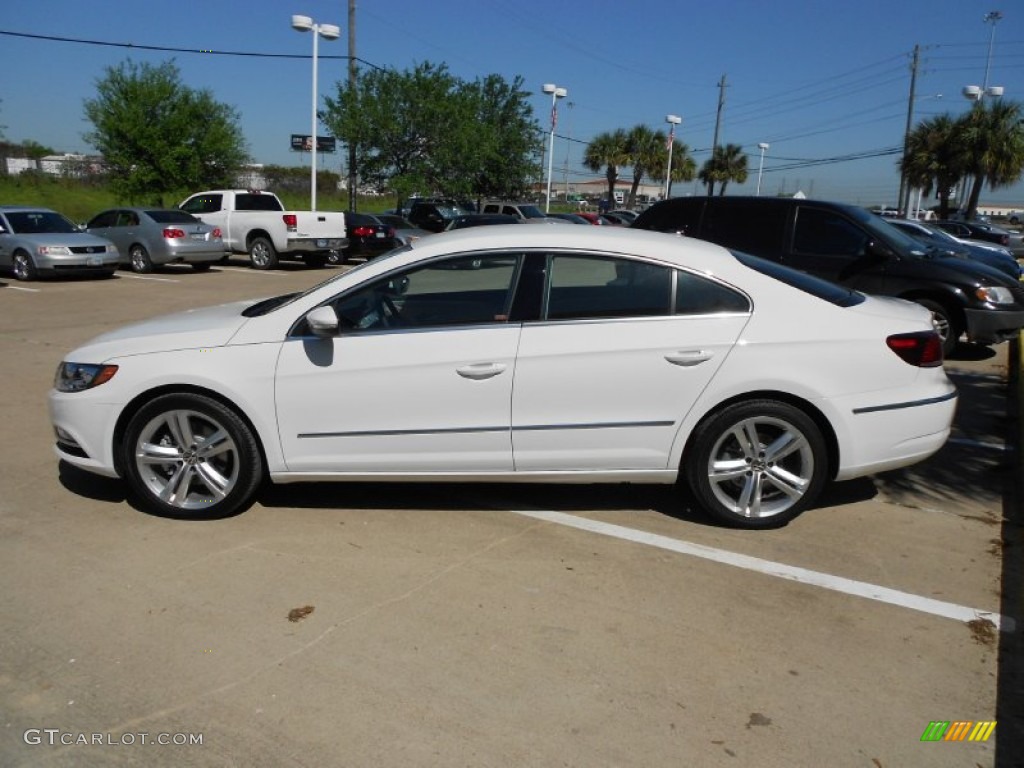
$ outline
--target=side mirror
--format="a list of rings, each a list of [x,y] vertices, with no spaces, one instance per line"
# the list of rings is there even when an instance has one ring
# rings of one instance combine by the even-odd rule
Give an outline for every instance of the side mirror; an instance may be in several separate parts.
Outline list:
[[[329,338],[338,335],[339,323],[337,315],[333,307],[325,305],[316,308],[307,313],[305,318],[312,334],[320,338]]]
[[[886,260],[896,255],[890,247],[876,240],[869,240],[865,247],[865,255],[869,257],[881,260]]]

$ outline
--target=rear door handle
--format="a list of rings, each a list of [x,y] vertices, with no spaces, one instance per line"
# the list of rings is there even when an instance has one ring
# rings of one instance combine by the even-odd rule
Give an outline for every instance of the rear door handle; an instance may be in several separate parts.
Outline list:
[[[669,362],[676,365],[687,367],[697,365],[710,359],[713,357],[713,353],[703,350],[684,350],[664,355],[665,359]]]
[[[500,374],[506,370],[507,365],[498,363],[476,363],[457,368],[456,371],[462,377],[475,380],[483,380]]]

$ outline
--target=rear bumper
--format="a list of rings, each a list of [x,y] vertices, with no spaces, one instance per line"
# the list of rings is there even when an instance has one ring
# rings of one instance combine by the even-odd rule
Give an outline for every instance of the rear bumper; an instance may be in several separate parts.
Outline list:
[[[932,455],[941,448],[949,437],[958,399],[956,390],[952,383],[948,384],[925,398],[904,399],[900,397],[891,397],[868,403],[862,395],[858,397],[859,402],[846,404],[852,413],[849,423],[851,432],[841,444],[840,466],[836,476],[836,480],[845,480],[900,468],[916,463]]]
[[[321,252],[331,250],[341,250],[346,248],[349,244],[348,238],[315,238],[289,239],[286,253],[295,253],[299,252],[304,253]]]

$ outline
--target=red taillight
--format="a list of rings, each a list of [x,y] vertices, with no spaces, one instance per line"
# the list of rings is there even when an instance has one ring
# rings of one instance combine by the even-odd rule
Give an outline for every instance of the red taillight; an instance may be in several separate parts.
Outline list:
[[[358,226],[353,229],[353,235],[357,237],[371,237],[374,233],[372,226]]]
[[[214,239],[222,239],[222,232],[220,228],[214,228],[210,236]]]
[[[887,346],[908,364],[919,367],[935,367],[943,364],[942,340],[936,331],[925,331],[913,333],[890,335],[886,340]]]
[[[185,237],[185,233],[182,229],[170,228],[164,228],[163,231],[163,237],[166,239],[179,239]]]
[[[288,231],[297,231],[297,216],[294,214],[284,214],[282,217]]]

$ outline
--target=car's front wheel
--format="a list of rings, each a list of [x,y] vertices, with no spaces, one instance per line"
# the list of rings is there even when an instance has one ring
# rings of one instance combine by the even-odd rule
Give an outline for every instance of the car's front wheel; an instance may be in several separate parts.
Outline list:
[[[958,318],[940,303],[927,299],[922,299],[917,302],[931,312],[933,326],[940,338],[943,350],[943,355],[948,357],[955,349],[962,331]]]
[[[14,254],[12,266],[14,277],[20,281],[31,281],[37,279],[38,275],[37,269],[30,255],[24,251],[19,251]]]
[[[825,441],[817,424],[805,413],[792,405],[776,400],[759,399],[733,404],[703,421],[695,431],[686,461],[685,472],[690,488],[702,507],[719,520],[733,527],[756,529],[783,526],[812,504],[827,480],[828,462]]]
[[[143,507],[154,513],[170,517],[227,516],[250,503],[263,477],[262,457],[252,430],[234,411],[218,401],[200,394],[183,393],[158,396],[138,410],[128,424],[122,446],[122,461],[127,481]]]

